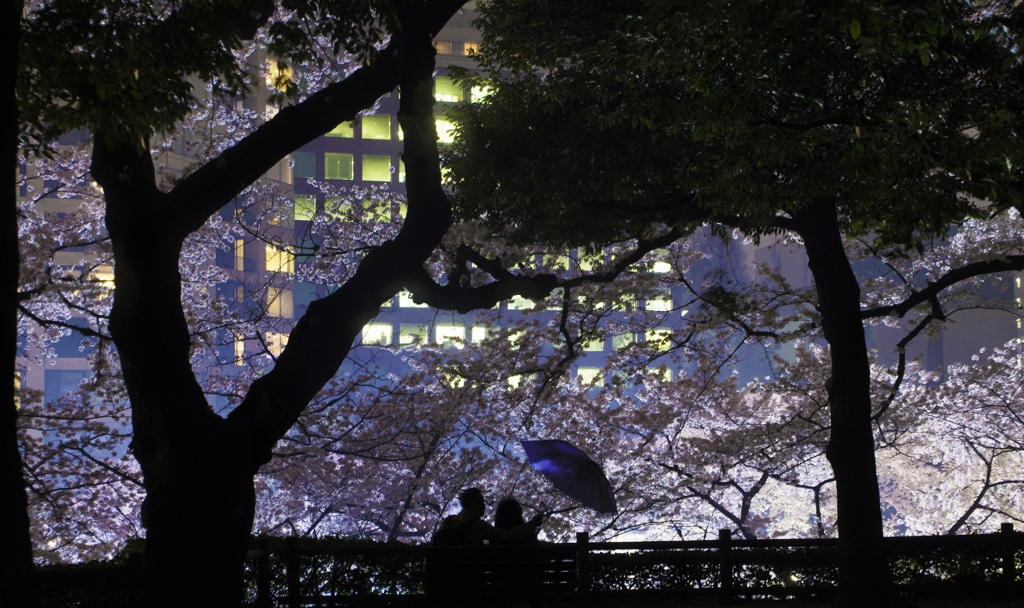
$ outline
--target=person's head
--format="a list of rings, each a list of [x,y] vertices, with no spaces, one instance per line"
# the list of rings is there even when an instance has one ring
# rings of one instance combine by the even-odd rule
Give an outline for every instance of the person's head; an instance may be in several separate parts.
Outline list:
[[[480,517],[485,513],[485,503],[482,491],[478,488],[468,488],[460,493],[459,500],[462,510],[462,512]]]
[[[495,514],[494,524],[496,528],[507,529],[514,528],[524,523],[522,506],[513,498],[509,497],[501,501],[497,507]]]

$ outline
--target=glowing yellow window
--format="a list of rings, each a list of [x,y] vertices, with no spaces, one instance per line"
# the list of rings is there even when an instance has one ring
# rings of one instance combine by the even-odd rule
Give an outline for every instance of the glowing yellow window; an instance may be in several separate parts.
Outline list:
[[[508,300],[508,310],[532,310],[535,306],[533,301],[517,295]]]
[[[588,352],[603,352],[604,348],[604,339],[597,339],[584,342],[582,346],[583,351]]]
[[[604,380],[601,368],[591,367],[580,367],[578,370],[578,377],[581,383],[585,385],[600,386],[604,386]]]
[[[267,293],[268,314],[274,317],[289,318],[293,317],[293,294],[291,290],[269,287]]]
[[[380,115],[364,116],[362,119],[362,139],[383,140],[391,140],[391,118],[389,114]]]
[[[454,125],[445,119],[441,118],[435,118],[435,126],[439,143],[454,143]]]
[[[325,153],[325,178],[337,180],[352,180],[354,172],[354,159],[353,154]]]
[[[383,346],[390,345],[392,341],[392,325],[388,323],[372,323],[365,325],[362,331],[362,341],[363,345],[378,345]]]
[[[353,221],[354,217],[352,205],[351,201],[338,197],[329,197],[325,199],[324,212],[329,218],[340,221]]]
[[[331,131],[327,133],[327,137],[354,138],[354,130],[352,122],[343,122],[338,125]]]
[[[462,343],[465,339],[465,327],[461,324],[439,324],[435,326],[435,343],[448,347],[461,347]]]
[[[292,81],[292,70],[290,66],[285,65],[273,60],[269,61],[268,72],[265,80],[267,87],[282,90]]]
[[[486,102],[488,97],[491,95],[492,91],[491,87],[487,86],[473,86],[470,90],[470,103],[481,103]]]
[[[634,336],[632,332],[615,335],[612,340],[612,345],[615,350],[621,350],[630,346],[634,341]]]
[[[245,242],[241,239],[236,239],[234,243],[234,269],[237,271],[244,271],[244,252]]]
[[[285,333],[280,333],[272,331],[265,332],[265,341],[268,352],[275,357],[280,356],[288,342],[289,334]]]
[[[406,172],[405,168],[404,163],[400,158],[399,161],[399,167],[398,171],[399,177],[399,183],[405,183],[406,177]]]
[[[284,249],[280,249],[271,244],[267,244],[265,254],[266,260],[266,271],[274,273],[294,273],[294,255],[290,252]]]
[[[477,343],[481,342],[486,339],[487,333],[487,328],[483,326],[473,326],[471,329],[471,343]]]
[[[672,331],[666,328],[655,328],[645,332],[645,339],[649,346],[660,351],[667,351],[673,344],[671,339]]]
[[[463,98],[463,92],[460,84],[456,84],[451,77],[445,76],[439,76],[435,78],[435,100],[442,102],[461,102]]]
[[[412,294],[406,290],[399,293],[399,307],[404,308],[426,308],[429,306],[424,303],[416,303],[413,299]]]
[[[312,221],[316,213],[316,196],[295,196],[294,209],[294,219],[299,220]]]
[[[673,304],[671,293],[663,293],[661,297],[649,298],[646,301],[645,308],[649,311],[655,311],[664,312],[671,311]]]
[[[400,324],[399,344],[404,345],[425,344],[428,339],[428,327],[424,324],[404,324]]]
[[[364,155],[362,158],[362,180],[376,182],[391,182],[391,156],[386,156]]]
[[[464,42],[463,49],[463,54],[468,56],[477,53],[479,50],[479,44],[476,42]]]
[[[450,41],[435,41],[435,47],[438,54],[444,54],[449,55],[453,54],[453,43]]]
[[[391,221],[391,209],[390,202],[386,200],[382,201],[371,199],[364,199],[362,203],[363,211],[363,217],[364,221],[387,223]]]
[[[233,346],[234,348],[234,363],[236,366],[240,366],[244,365],[244,357],[245,353],[244,338],[241,334],[235,334]]]

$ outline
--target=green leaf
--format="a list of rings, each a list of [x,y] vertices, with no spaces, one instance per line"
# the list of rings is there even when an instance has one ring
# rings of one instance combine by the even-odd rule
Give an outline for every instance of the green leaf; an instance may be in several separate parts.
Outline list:
[[[849,26],[849,31],[851,36],[855,41],[859,38],[861,31],[861,25],[858,19],[854,18],[851,22]]]
[[[930,58],[931,60],[930,53],[925,49],[920,49],[920,57],[921,61],[924,66],[928,66],[930,63]]]

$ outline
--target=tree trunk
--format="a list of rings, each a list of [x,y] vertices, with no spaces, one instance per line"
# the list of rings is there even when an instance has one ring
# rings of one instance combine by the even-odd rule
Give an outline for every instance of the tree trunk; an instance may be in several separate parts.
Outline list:
[[[860,287],[846,254],[834,204],[817,203],[796,215],[797,231],[803,239],[815,282],[824,335],[830,346],[832,372],[828,385],[831,416],[831,434],[826,455],[835,473],[840,541],[840,605],[853,606],[875,605],[891,597],[891,573],[882,547],[883,531],[871,420],[870,369],[864,332],[860,314]]]
[[[364,324],[418,272],[446,233],[451,221],[450,206],[441,186],[433,111],[432,79],[434,56],[428,20],[420,7],[403,21],[398,83],[402,90],[399,119],[405,133],[404,158],[407,170],[408,216],[397,237],[367,253],[354,276],[329,296],[313,302],[293,328],[289,342],[272,369],[253,383],[243,402],[225,418],[213,413],[190,365],[191,337],[181,304],[180,251],[196,208],[215,208],[208,200],[178,199],[157,190],[152,160],[134,136],[123,137],[120,144],[110,142],[105,133],[95,133],[91,173],[105,190],[107,227],[115,258],[115,293],[109,324],[132,407],[133,437],[132,450],[142,469],[147,494],[141,513],[147,536],[143,605],[148,607],[195,606],[238,606],[241,599],[244,558],[254,517],[255,499],[253,480],[260,466],[269,461],[275,444],[288,432],[313,396],[333,377]],[[236,163],[246,171],[259,164],[257,176],[279,157]],[[247,184],[243,178],[224,169],[220,183]],[[299,116],[297,108],[288,108],[281,115]],[[266,155],[263,148],[251,148],[249,153]],[[199,188],[192,196],[210,195]]]
[[[17,435],[17,405],[12,385],[16,367],[17,345],[17,313],[20,260],[17,215],[17,189],[9,182],[5,189],[8,194],[0,212],[0,242],[4,248],[0,268],[0,311],[0,344],[8,344],[1,349],[0,368],[7,379],[1,381],[7,386],[8,396],[0,399],[0,518],[4,531],[0,536],[0,604],[7,606],[34,606],[35,593],[32,581],[32,551],[26,494]],[[2,113],[5,119],[2,165],[10,178],[16,173],[17,162],[19,119],[15,89],[19,31],[23,2],[13,1],[4,9],[3,30],[7,50],[3,81],[8,88],[5,97],[9,108]]]

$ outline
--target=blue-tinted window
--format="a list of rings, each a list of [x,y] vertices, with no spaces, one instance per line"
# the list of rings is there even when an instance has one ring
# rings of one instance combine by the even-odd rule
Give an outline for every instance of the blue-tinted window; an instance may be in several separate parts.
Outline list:
[[[293,173],[294,177],[316,178],[316,156],[314,153],[300,152],[295,152],[293,155],[294,162]]]
[[[45,370],[44,385],[45,401],[49,402],[55,400],[65,394],[70,392],[74,392],[79,390],[81,382],[90,376],[89,370]]]

